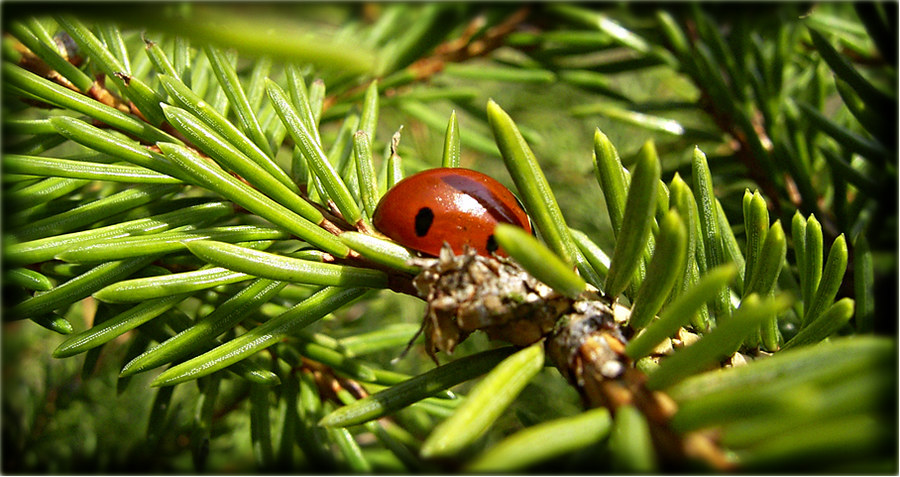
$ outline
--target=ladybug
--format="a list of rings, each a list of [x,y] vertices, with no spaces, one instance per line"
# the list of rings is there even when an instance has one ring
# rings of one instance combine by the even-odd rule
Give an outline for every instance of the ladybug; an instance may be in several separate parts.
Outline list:
[[[496,223],[507,223],[519,226],[531,233],[530,222],[520,202],[509,190],[493,178],[473,170],[461,168],[435,168],[418,173],[401,180],[382,197],[374,213],[373,222],[376,229],[402,245],[429,255],[437,256],[444,242],[449,243],[455,254],[461,254],[466,244],[475,249],[480,255],[489,256],[493,253],[506,256],[495,240],[493,233]]]

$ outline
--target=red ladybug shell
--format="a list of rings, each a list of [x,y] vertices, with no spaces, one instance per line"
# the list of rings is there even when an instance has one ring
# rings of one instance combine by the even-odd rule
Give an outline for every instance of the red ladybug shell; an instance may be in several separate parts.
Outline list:
[[[531,228],[528,217],[516,198],[507,188],[492,178],[476,171],[459,168],[437,168],[424,171],[406,178],[398,183],[386,193],[377,206],[373,219],[374,226],[381,232],[402,245],[430,255],[437,256],[444,242],[448,242],[456,254],[463,252],[463,245],[467,244],[477,250],[480,255],[490,256],[492,252],[505,256],[492,236],[496,223],[507,223],[519,226],[531,233]]]

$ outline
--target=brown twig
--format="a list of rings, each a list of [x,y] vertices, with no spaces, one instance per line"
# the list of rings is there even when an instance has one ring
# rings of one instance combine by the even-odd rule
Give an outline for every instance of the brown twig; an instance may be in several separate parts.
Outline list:
[[[446,63],[456,63],[463,62],[476,57],[482,57],[503,45],[504,38],[515,30],[528,17],[531,7],[523,6],[511,14],[500,23],[486,30],[482,36],[474,38],[475,34],[483,28],[485,20],[483,16],[477,16],[470,21],[459,37],[447,41],[437,46],[431,55],[417,60],[406,68],[411,74],[415,81],[421,82],[426,81],[436,74],[442,71]],[[323,112],[344,99],[358,95],[367,88],[369,84],[365,83],[342,93],[328,97],[324,100],[322,108]],[[391,95],[389,90],[385,95]]]

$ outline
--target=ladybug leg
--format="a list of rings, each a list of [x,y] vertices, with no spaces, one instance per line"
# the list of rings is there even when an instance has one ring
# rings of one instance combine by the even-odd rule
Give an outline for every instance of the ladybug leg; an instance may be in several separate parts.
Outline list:
[[[419,328],[412,338],[409,341],[402,352],[396,357],[389,362],[393,365],[395,365],[406,356],[411,349],[416,340],[420,337],[425,330],[426,326],[426,320],[423,320]],[[437,359],[435,353],[429,347],[428,353],[431,358],[435,363],[436,365],[440,364]],[[426,317],[428,313],[426,309]]]

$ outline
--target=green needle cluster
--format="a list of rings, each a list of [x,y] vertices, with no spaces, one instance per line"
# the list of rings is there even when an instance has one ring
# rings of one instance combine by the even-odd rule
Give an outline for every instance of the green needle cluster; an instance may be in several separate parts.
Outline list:
[[[710,5],[455,4],[221,5],[199,3],[5,10],[3,43],[2,264],[4,348],[49,360],[46,373],[13,354],[3,372],[28,379],[4,381],[11,472],[71,472],[64,458],[47,459],[54,435],[100,432],[127,406],[128,428],[140,441],[110,459],[104,446],[130,446],[131,434],[112,444],[86,436],[70,453],[104,471],[120,471],[117,462],[153,462],[146,472],[423,473],[473,472],[650,473],[688,470],[896,472],[892,360],[896,346],[884,292],[897,270],[896,208],[889,205],[897,184],[897,29],[889,3],[739,6],[737,16]],[[435,260],[376,231],[371,221],[383,195],[407,175],[432,167],[482,169],[508,185],[529,217],[534,233],[500,222],[489,233],[509,257],[425,291],[430,278],[452,276],[447,256]],[[521,347],[486,340],[533,326],[508,309],[551,319]],[[507,266],[548,285],[497,297],[479,288],[505,286]],[[546,360],[545,338],[570,335],[565,359]],[[424,344],[452,341],[456,353],[426,357]],[[58,382],[80,355],[80,381]],[[583,310],[614,310],[615,320],[583,317]],[[43,413],[79,421],[76,433]],[[460,332],[463,322],[479,322],[483,333]],[[445,224],[438,219],[463,237],[470,223]],[[118,395],[95,396],[113,382]],[[619,397],[595,408],[598,395]]]

